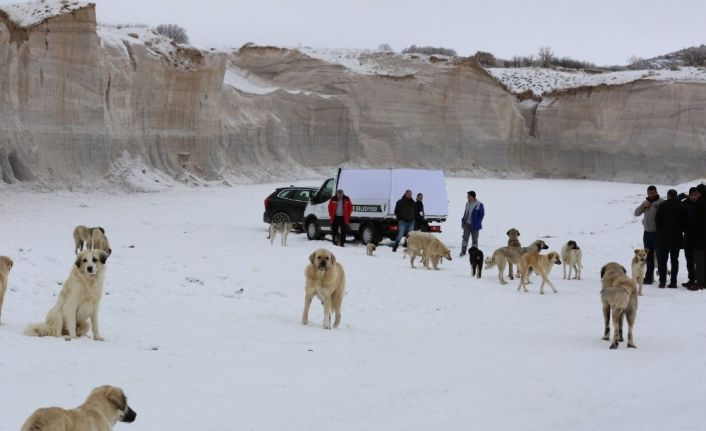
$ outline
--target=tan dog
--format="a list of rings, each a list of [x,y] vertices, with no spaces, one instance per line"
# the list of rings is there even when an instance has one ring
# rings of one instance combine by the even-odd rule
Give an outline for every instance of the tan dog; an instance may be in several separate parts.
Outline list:
[[[639,287],[638,291],[638,295],[642,295],[643,285],[644,280],[646,273],[646,261],[648,254],[648,249],[634,249],[634,255],[631,262],[631,268],[632,280],[636,282]]]
[[[613,340],[609,349],[617,349],[619,342],[623,341],[623,317],[627,318],[628,326],[628,336],[627,347],[636,348],[633,337],[633,327],[635,322],[638,303],[638,296],[635,281],[627,277],[625,269],[619,263],[611,262],[602,267],[601,272],[601,281],[602,285],[601,296],[605,326],[603,340],[609,340],[610,328],[610,318],[612,312],[613,330]]]
[[[335,256],[328,249],[321,248],[312,253],[309,257],[310,264],[306,266],[305,273],[306,282],[305,287],[305,303],[302,318],[302,323],[306,325],[308,322],[308,314],[311,302],[314,296],[317,296],[322,302],[324,313],[323,325],[324,329],[331,329],[331,313],[335,312],[336,316],[333,326],[336,329],[339,325],[341,317],[341,307],[345,290],[345,274],[342,265],[336,261]]]
[[[136,414],[127,403],[127,398],[121,388],[110,386],[101,386],[93,390],[83,404],[74,409],[68,410],[59,407],[41,408],[37,410],[27,419],[20,431],[111,431],[117,421],[130,423],[135,420]]]
[[[293,223],[283,222],[276,223],[271,223],[269,227],[268,239],[270,239],[271,245],[274,243],[275,237],[278,232],[281,234],[281,245],[286,247],[287,237],[289,232],[293,229],[294,225]]]
[[[366,245],[366,254],[369,256],[373,256],[373,255],[376,250],[377,246],[373,243],[371,242]]]
[[[36,336],[59,336],[68,335],[67,339],[80,337],[88,332],[89,327],[92,328],[93,338],[98,341],[102,341],[99,331],[98,320],[99,305],[103,292],[103,283],[105,272],[105,263],[108,257],[107,253],[101,250],[84,250],[77,257],[68,278],[64,283],[55,306],[48,313],[44,323],[29,325],[25,331],[25,335]],[[87,322],[90,317],[90,324]]]
[[[567,273],[566,268],[569,267],[568,275],[568,279],[572,279],[572,269],[574,273],[573,279],[580,280],[581,276],[582,262],[582,251],[575,241],[570,240],[561,248],[561,257],[563,272],[563,279],[567,279]]]
[[[422,256],[422,262],[425,262],[425,266],[429,265],[425,260],[425,251],[430,243],[435,237],[433,234],[419,231],[414,231],[409,233],[407,240],[407,246],[403,256],[410,255],[410,265],[414,268],[415,257]]]
[[[520,248],[521,244],[518,238],[520,235],[520,231],[514,228],[512,228],[507,231],[508,240],[507,247],[516,247]],[[511,280],[514,279],[513,274],[513,263],[508,261],[508,276]]]
[[[427,243],[423,253],[423,258],[424,266],[429,269],[429,263],[431,260],[434,270],[439,270],[438,266],[442,259],[445,258],[452,261],[452,259],[450,251],[446,245],[437,237],[433,236],[431,240]]]
[[[508,283],[503,279],[503,273],[507,264],[512,263],[519,265],[519,262],[522,255],[528,252],[537,252],[543,249],[548,249],[547,244],[542,240],[537,240],[528,246],[519,248],[515,247],[502,247],[495,250],[493,254],[485,258],[485,268],[486,270],[496,266],[498,267],[498,277],[500,284],[504,285]]]
[[[8,257],[4,256],[0,256],[0,324],[1,322],[1,318],[3,305],[4,301],[4,297],[6,293],[8,285],[8,276],[11,269],[14,263],[12,259]]]
[[[523,289],[525,293],[528,292],[526,285],[527,278],[529,274],[529,269],[532,268],[542,279],[540,286],[540,294],[544,293],[543,289],[546,282],[556,294],[558,292],[548,277],[554,265],[560,265],[561,262],[559,254],[555,252],[550,252],[546,255],[540,255],[539,252],[530,252],[522,255],[518,268],[520,279],[520,283],[517,290]]]
[[[112,253],[107,237],[102,229],[94,229],[92,233],[91,242],[91,248],[95,250],[101,250],[105,251],[109,255],[113,254]]]
[[[75,227],[73,232],[73,236],[75,244],[75,254],[77,254],[85,248],[89,248],[89,246],[92,242],[93,232],[95,230],[99,230],[103,233],[106,233],[102,227],[87,227],[83,225],[79,225]]]

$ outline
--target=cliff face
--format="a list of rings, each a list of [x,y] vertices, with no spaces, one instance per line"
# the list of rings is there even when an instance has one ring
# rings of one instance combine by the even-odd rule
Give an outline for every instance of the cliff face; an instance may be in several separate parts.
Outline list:
[[[452,63],[448,59],[403,57],[395,54],[371,53],[332,61],[313,51],[247,46],[234,53],[207,52],[168,43],[144,29],[133,31],[96,28],[95,5],[87,4],[29,24],[15,22],[9,14],[0,11],[0,174],[4,182],[28,181],[61,186],[120,180],[130,170],[150,170],[170,177],[216,179],[244,175],[262,180],[286,173],[285,166],[322,167],[347,163],[372,166],[413,166],[523,173],[540,175],[652,181],[694,178],[705,174],[695,155],[706,150],[706,85],[702,83],[639,81],[619,86],[604,86],[548,95],[539,103],[519,100],[501,87],[495,79],[471,62]]]

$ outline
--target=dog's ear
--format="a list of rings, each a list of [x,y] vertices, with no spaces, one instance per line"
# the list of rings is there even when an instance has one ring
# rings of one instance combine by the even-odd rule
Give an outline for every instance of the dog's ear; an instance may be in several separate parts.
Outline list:
[[[77,268],[80,268],[81,264],[82,257],[80,253],[79,255],[76,256],[75,263],[74,263]]]
[[[98,227],[99,230],[104,234],[105,234],[105,230],[101,227]]]
[[[518,229],[517,232],[517,236],[520,236],[520,233]]]
[[[104,251],[100,250],[98,252],[100,262],[103,264],[105,264],[109,255],[109,254]]]
[[[316,252],[312,252],[309,257],[310,263],[314,264],[314,260],[316,253]]]
[[[336,262],[336,258],[334,254],[332,253],[330,253],[331,259],[331,265],[334,265]]]
[[[605,273],[606,269],[606,266],[608,265],[604,265],[601,269],[600,275],[601,279],[602,279]]]
[[[626,268],[625,267],[621,265],[621,267],[624,273],[627,274]]]
[[[510,234],[511,229],[507,231],[506,234],[507,235],[509,236]]]
[[[109,402],[114,405],[117,410],[122,411],[126,409],[127,404],[127,400],[122,390],[116,387],[108,387],[106,391],[106,397]]]

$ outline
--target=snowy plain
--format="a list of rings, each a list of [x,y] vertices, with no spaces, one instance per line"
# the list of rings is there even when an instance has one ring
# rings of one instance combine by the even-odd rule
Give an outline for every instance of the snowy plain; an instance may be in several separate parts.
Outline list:
[[[440,234],[455,256],[438,271],[412,268],[402,254],[382,245],[371,258],[360,243],[334,248],[329,241],[308,241],[304,235],[290,235],[287,248],[270,244],[262,217],[264,199],[278,184],[243,185],[232,187],[174,187],[160,193],[111,193],[40,192],[0,186],[0,252],[14,259],[0,327],[0,430],[16,430],[36,408],[55,405],[70,408],[82,403],[92,388],[106,383],[123,387],[138,418],[131,424],[117,424],[115,430],[424,430],[435,429],[528,430],[551,429],[592,430],[702,430],[706,414],[703,395],[706,382],[706,293],[648,287],[639,304],[635,336],[638,349],[609,350],[602,336],[599,270],[605,262],[616,260],[628,268],[633,249],[641,245],[642,225],[631,213],[643,198],[645,185],[562,180],[446,178],[451,213]],[[540,295],[536,279],[527,293],[517,292],[517,280],[500,287],[495,269],[484,271],[482,280],[471,279],[468,259],[458,259],[465,191],[473,188],[487,208],[479,245],[486,255],[507,242],[506,230],[518,227],[523,245],[541,237],[556,251],[571,238],[585,251],[583,280],[566,282],[558,265],[550,275],[560,293]],[[100,316],[104,342],[27,337],[21,334],[27,324],[43,320],[74,260],[71,232],[76,224],[104,226],[112,246]],[[312,304],[309,326],[300,323],[307,256],[320,246],[332,249],[346,270],[347,283],[340,329],[323,330],[320,303]],[[319,186],[319,180],[294,183]]]

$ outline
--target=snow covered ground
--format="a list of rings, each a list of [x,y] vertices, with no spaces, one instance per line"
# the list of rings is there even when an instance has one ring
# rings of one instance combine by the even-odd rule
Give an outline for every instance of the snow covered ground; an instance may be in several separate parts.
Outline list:
[[[543,237],[554,251],[573,238],[584,250],[584,280],[562,281],[560,266],[551,275],[560,293],[539,295],[537,280],[526,294],[516,291],[517,281],[499,287],[496,270],[484,271],[482,280],[471,279],[467,258],[444,262],[439,271],[415,269],[388,247],[380,247],[374,257],[368,257],[360,243],[334,249],[329,242],[309,242],[304,235],[290,235],[288,247],[270,246],[262,218],[263,200],[276,184],[213,188],[175,187],[160,193],[130,194],[41,193],[3,187],[0,209],[0,252],[15,259],[0,326],[1,430],[16,430],[37,407],[56,405],[71,408],[81,403],[93,387],[109,383],[124,388],[138,417],[134,424],[117,424],[115,430],[391,430],[466,429],[501,430],[569,429],[574,430],[617,429],[623,430],[702,429],[705,418],[703,392],[706,376],[706,293],[648,287],[640,302],[635,335],[637,349],[610,350],[602,337],[599,266],[614,259],[627,267],[634,248],[641,245],[642,226],[631,214],[644,195],[644,185],[576,181],[472,179],[447,179],[451,215],[440,237],[458,254],[461,230],[459,224],[467,190],[474,189],[487,208],[479,245],[486,254],[506,243],[505,230],[518,227],[523,245]],[[25,325],[43,320],[73,263],[72,228],[77,224],[104,226],[112,244],[100,319],[105,342],[22,336]],[[347,272],[347,290],[340,329],[328,331],[321,328],[322,311],[317,301],[312,306],[310,326],[300,325],[307,255],[320,246],[332,248]]]
[[[666,81],[706,81],[706,68],[688,67],[683,67],[678,70],[635,70],[599,73],[588,73],[581,71],[558,70],[534,67],[526,68],[488,68],[488,72],[506,86],[512,93],[517,94],[530,90],[537,96],[553,91],[588,86],[611,85],[619,85],[643,79]]]

